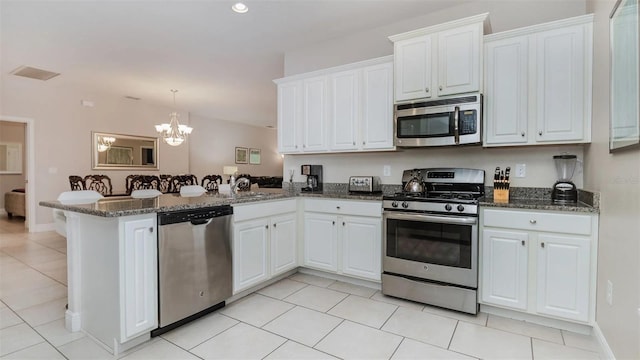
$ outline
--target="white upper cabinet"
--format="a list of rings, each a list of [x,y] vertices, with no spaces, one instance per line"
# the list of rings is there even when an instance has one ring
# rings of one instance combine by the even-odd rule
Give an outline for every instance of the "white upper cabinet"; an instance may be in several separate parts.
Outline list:
[[[483,33],[481,24],[475,24],[439,32],[438,37],[438,96],[441,96],[480,91],[481,67],[482,47],[481,46]]]
[[[276,80],[278,87],[278,148],[280,153],[313,153],[328,152],[394,150],[393,139],[393,74],[390,56]]]
[[[426,35],[420,37],[396,42],[394,45],[394,54],[395,76],[396,81],[395,88],[395,101],[402,101],[414,99],[431,97],[431,65],[432,61],[431,50],[431,35]]]
[[[593,14],[577,17],[491,35],[485,37],[485,80],[484,145],[491,146],[580,143],[591,142],[592,66],[592,30]]]
[[[488,14],[481,14],[476,16],[392,36],[389,39],[394,42],[394,55],[395,101],[400,102],[428,98],[435,98],[472,92],[477,92],[481,90],[482,70],[482,44],[485,25],[488,29]]]
[[[327,100],[327,81],[326,77],[315,77],[303,80],[303,92],[304,96],[303,101],[303,152],[318,152],[327,150],[326,134],[327,128],[326,124]]]

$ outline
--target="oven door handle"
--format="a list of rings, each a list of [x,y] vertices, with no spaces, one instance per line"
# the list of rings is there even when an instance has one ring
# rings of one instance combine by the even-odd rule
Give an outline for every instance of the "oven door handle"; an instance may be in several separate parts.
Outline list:
[[[454,140],[456,145],[460,144],[460,139],[459,122],[459,118],[460,110],[459,106],[456,106],[454,112]]]
[[[477,224],[477,217],[468,217],[446,216],[440,216],[420,214],[411,214],[391,212],[385,212],[384,215],[386,219],[404,220],[411,221],[427,222],[440,223],[450,224],[465,225],[473,225]]]

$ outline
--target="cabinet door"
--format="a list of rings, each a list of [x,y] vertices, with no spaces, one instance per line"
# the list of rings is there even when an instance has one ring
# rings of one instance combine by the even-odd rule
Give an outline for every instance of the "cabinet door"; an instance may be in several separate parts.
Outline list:
[[[395,101],[400,101],[431,97],[432,89],[430,89],[432,80],[431,73],[432,55],[431,50],[432,42],[431,35],[411,39],[399,41],[394,44]]]
[[[483,302],[523,310],[527,310],[528,272],[528,234],[524,232],[504,231],[489,229],[484,229],[482,235],[482,254],[481,258],[482,266],[481,290]]]
[[[585,103],[585,87],[587,83],[585,79],[585,58],[592,54],[585,54],[585,43],[584,26],[580,25],[542,32],[536,35],[536,77],[537,88],[536,101],[536,122],[537,126],[536,135],[536,141],[540,142],[553,141],[578,141],[584,139]]]
[[[359,104],[360,104],[359,95],[359,71],[354,70],[341,72],[330,76],[331,96],[330,116],[331,130],[331,150],[354,150],[358,148],[357,143],[358,139],[356,134],[358,130]]]
[[[391,63],[372,66],[366,67],[363,71],[363,89],[362,142],[363,149],[393,149],[393,67]]]
[[[327,151],[326,132],[328,128],[326,121],[327,117],[327,76],[322,76],[303,80],[303,87],[303,152]]]
[[[302,81],[294,81],[292,82],[278,85],[278,147],[279,153],[291,153],[300,152],[299,143],[299,133],[302,121],[301,113],[302,109]]]
[[[304,228],[304,265],[314,268],[335,272],[337,272],[338,267],[337,262],[337,217],[333,215],[322,214],[318,213],[305,213]]]
[[[482,29],[480,24],[475,24],[444,31],[438,33],[438,70],[437,81],[438,87],[437,92],[438,96],[457,94],[469,92],[475,92],[480,90],[481,58]]]
[[[158,326],[158,307],[157,302],[158,296],[157,281],[157,238],[155,221],[155,217],[124,222],[124,235],[120,242],[123,255],[120,278],[123,285],[121,297],[122,304],[121,321],[123,327],[120,341],[124,342],[143,333],[148,332]]]
[[[240,291],[268,279],[268,246],[269,222],[267,218],[236,223],[234,227],[233,252],[233,290],[234,294]]]
[[[342,229],[341,237],[342,245],[342,273],[379,281],[381,280],[381,259],[382,255],[381,234],[382,233],[381,226],[382,222],[380,218],[375,218],[344,216],[341,223]]]
[[[513,38],[494,41],[485,44],[485,114],[484,119],[486,139],[484,144],[516,144],[527,143],[528,139],[527,129],[528,119],[528,47],[529,42],[527,36]]]
[[[537,313],[547,314],[573,320],[588,321],[589,313],[590,248],[590,242],[588,238],[568,237],[541,233],[538,237]]]
[[[271,232],[270,236],[271,248],[271,277],[275,276],[297,267],[297,258],[296,213],[272,217],[271,222]]]

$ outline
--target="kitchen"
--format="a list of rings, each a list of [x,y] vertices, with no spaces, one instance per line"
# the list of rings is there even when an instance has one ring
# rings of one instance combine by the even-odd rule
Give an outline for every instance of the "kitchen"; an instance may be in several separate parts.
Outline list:
[[[438,167],[443,165],[461,167],[482,168],[491,175],[495,166],[504,166],[526,163],[527,175],[521,179],[513,179],[513,186],[550,187],[556,178],[552,156],[562,152],[574,153],[584,161],[584,174],[575,176],[574,181],[578,187],[600,191],[603,203],[601,204],[598,295],[598,322],[603,329],[608,342],[621,342],[621,356],[632,354],[634,344],[624,345],[624,339],[634,333],[627,328],[607,323],[619,315],[629,319],[636,318],[637,304],[631,304],[635,298],[632,282],[628,280],[629,271],[616,266],[622,261],[630,269],[634,269],[635,260],[626,258],[634,255],[634,251],[622,251],[611,241],[632,241],[631,219],[637,214],[637,203],[625,203],[623,199],[631,197],[637,189],[637,151],[610,155],[607,150],[608,108],[606,89],[594,86],[593,121],[592,141],[590,145],[529,147],[504,149],[472,147],[433,149],[412,149],[394,152],[361,153],[357,154],[293,155],[284,157],[283,174],[287,179],[289,169],[299,169],[301,164],[322,164],[324,168],[324,181],[331,183],[346,183],[350,175],[380,175],[385,184],[398,184],[402,170],[417,167]],[[403,31],[384,31],[389,34],[422,27],[425,23],[434,24],[483,12],[489,9],[494,32],[500,31],[499,24],[506,29],[594,12],[597,16],[594,28],[594,48],[607,48],[607,17],[613,3],[594,2],[586,4],[570,4],[554,9],[554,16],[534,8],[522,12],[539,14],[539,21],[516,19],[512,16],[500,16],[501,6],[462,7],[429,16],[418,21],[423,25],[408,22],[402,25]],[[385,45],[385,52],[375,46],[365,48],[354,35],[288,53],[284,75],[290,75],[390,54],[390,44]],[[85,97],[82,93],[53,94],[49,91],[35,86],[20,85],[18,89],[42,95],[41,99],[46,105],[48,111],[57,109],[53,102],[70,103]],[[167,166],[176,166],[175,172],[186,172],[189,158],[193,166],[197,165],[191,157],[200,156],[198,151],[192,148],[188,151],[177,148],[178,154],[162,149],[163,154],[176,157],[166,161]],[[59,162],[39,151],[37,180],[51,177],[50,167],[58,167],[61,179],[68,172]],[[3,84],[3,114],[29,114],[35,119],[47,117],[26,109],[26,105],[16,106],[15,95],[8,94]],[[607,56],[607,51],[594,53],[594,84],[608,84]],[[614,306],[605,305],[604,283],[611,277],[616,286]],[[75,110],[71,113],[62,109],[51,112],[56,118],[55,124],[65,124],[64,118],[71,115],[86,116],[86,109]],[[54,199],[62,189],[63,181],[59,180],[59,185],[38,196],[39,200]],[[126,124],[130,133],[143,133],[153,120],[148,124]],[[39,224],[46,224],[50,212],[40,207],[37,212]],[[294,181],[303,183],[304,177],[296,170]],[[205,139],[198,139],[196,131],[191,139],[195,143],[206,143]],[[50,128],[37,128],[38,135],[55,130]],[[335,53],[335,58],[328,59],[318,54]],[[390,175],[385,177],[383,170],[385,165],[389,165]],[[72,147],[67,148],[65,156],[70,157],[73,152]],[[358,54],[340,49],[358,48]],[[605,173],[617,174],[614,179],[604,177]],[[163,111],[158,111],[157,119],[166,116]],[[126,118],[126,109],[121,114],[115,118]],[[120,103],[114,99],[110,102],[116,107]],[[135,112],[138,107],[130,106],[129,111]],[[88,169],[89,165],[77,166],[81,169]],[[84,132],[89,133],[91,126],[86,126]],[[355,174],[354,161],[359,165]],[[631,242],[627,249],[638,245]],[[41,135],[37,139],[47,142]],[[89,149],[88,136],[85,148]],[[47,188],[39,184],[38,189]],[[631,287],[625,290],[625,283]]]

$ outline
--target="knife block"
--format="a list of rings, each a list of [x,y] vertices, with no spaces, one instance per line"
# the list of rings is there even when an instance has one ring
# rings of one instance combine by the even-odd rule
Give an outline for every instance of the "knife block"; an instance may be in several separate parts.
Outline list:
[[[509,201],[509,189],[494,189],[493,192],[493,196],[494,202],[499,203],[508,203]]]

